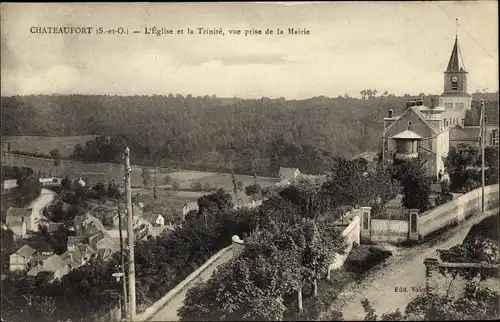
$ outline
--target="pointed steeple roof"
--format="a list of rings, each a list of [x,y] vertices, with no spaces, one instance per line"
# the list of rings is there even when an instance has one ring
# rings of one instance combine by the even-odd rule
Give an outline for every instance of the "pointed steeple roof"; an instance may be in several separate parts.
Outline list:
[[[459,58],[459,52],[458,37],[456,37],[455,40],[451,55],[449,61],[446,71],[447,72],[465,72],[465,69],[461,66]]]

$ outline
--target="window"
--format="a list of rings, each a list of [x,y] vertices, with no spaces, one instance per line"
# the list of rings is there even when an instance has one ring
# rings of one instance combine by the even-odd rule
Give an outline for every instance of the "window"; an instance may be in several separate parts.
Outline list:
[[[453,103],[445,103],[445,108],[448,110],[453,109]]]
[[[493,130],[490,134],[490,145],[498,145],[498,132],[497,130]]]
[[[464,103],[455,103],[455,108],[458,110],[463,110],[464,108]]]

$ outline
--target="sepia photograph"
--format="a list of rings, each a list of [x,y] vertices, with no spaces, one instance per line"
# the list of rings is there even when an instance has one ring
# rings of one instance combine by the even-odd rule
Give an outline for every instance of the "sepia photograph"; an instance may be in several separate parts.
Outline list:
[[[0,3],[1,76],[1,322],[275,321],[389,321],[500,320],[499,102],[498,1],[476,1],[148,2]]]

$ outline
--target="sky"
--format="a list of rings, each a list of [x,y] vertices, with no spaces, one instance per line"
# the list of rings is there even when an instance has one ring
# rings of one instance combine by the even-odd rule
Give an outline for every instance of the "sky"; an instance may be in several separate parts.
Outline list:
[[[172,93],[250,98],[279,97],[299,99],[322,95],[330,97],[347,94],[358,97],[362,89],[377,89],[379,93],[386,91],[397,95],[425,93],[440,94],[443,90],[443,72],[446,68],[457,31],[464,64],[469,74],[469,93],[479,90],[498,91],[498,1],[460,1],[456,2],[421,2],[241,3],[99,3],[1,4],[1,95],[57,94],[166,95]],[[92,27],[92,35],[43,34],[30,32],[32,27],[71,27]],[[223,28],[225,35],[187,35],[186,30],[199,28]],[[274,35],[230,35],[229,30],[245,29],[274,30]],[[100,26],[103,30],[123,28],[130,30],[128,35],[95,35]],[[146,35],[144,29],[153,27],[173,29],[174,35]],[[288,28],[307,29],[310,35],[288,35]],[[284,35],[276,35],[276,27],[284,30]],[[185,34],[176,34],[180,28]]]

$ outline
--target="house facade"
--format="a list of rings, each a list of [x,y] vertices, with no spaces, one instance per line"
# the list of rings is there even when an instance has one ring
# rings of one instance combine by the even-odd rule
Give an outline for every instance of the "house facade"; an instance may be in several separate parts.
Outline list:
[[[33,260],[35,255],[38,254],[36,250],[28,245],[24,245],[14,253],[9,256],[9,271],[19,270],[23,270],[28,269],[30,264]]]
[[[10,207],[7,211],[6,216],[6,224],[13,232],[17,236],[23,238],[27,236],[27,231],[32,229],[31,228],[33,224],[31,216],[32,212],[31,209],[23,208]]]
[[[280,167],[279,172],[279,177],[281,181],[286,180],[291,180],[295,178],[300,175],[300,170],[297,168],[292,168]]]
[[[444,159],[448,155],[449,147],[449,127],[445,124],[443,116],[444,109],[439,107],[433,108],[423,106],[422,101],[418,101],[407,102],[407,108],[403,114],[399,116],[394,116],[391,109],[387,118],[384,119],[383,143],[383,160],[390,160],[396,159],[403,160],[408,160],[414,158],[420,159],[424,164],[427,175],[437,177],[440,171],[444,171]]]

